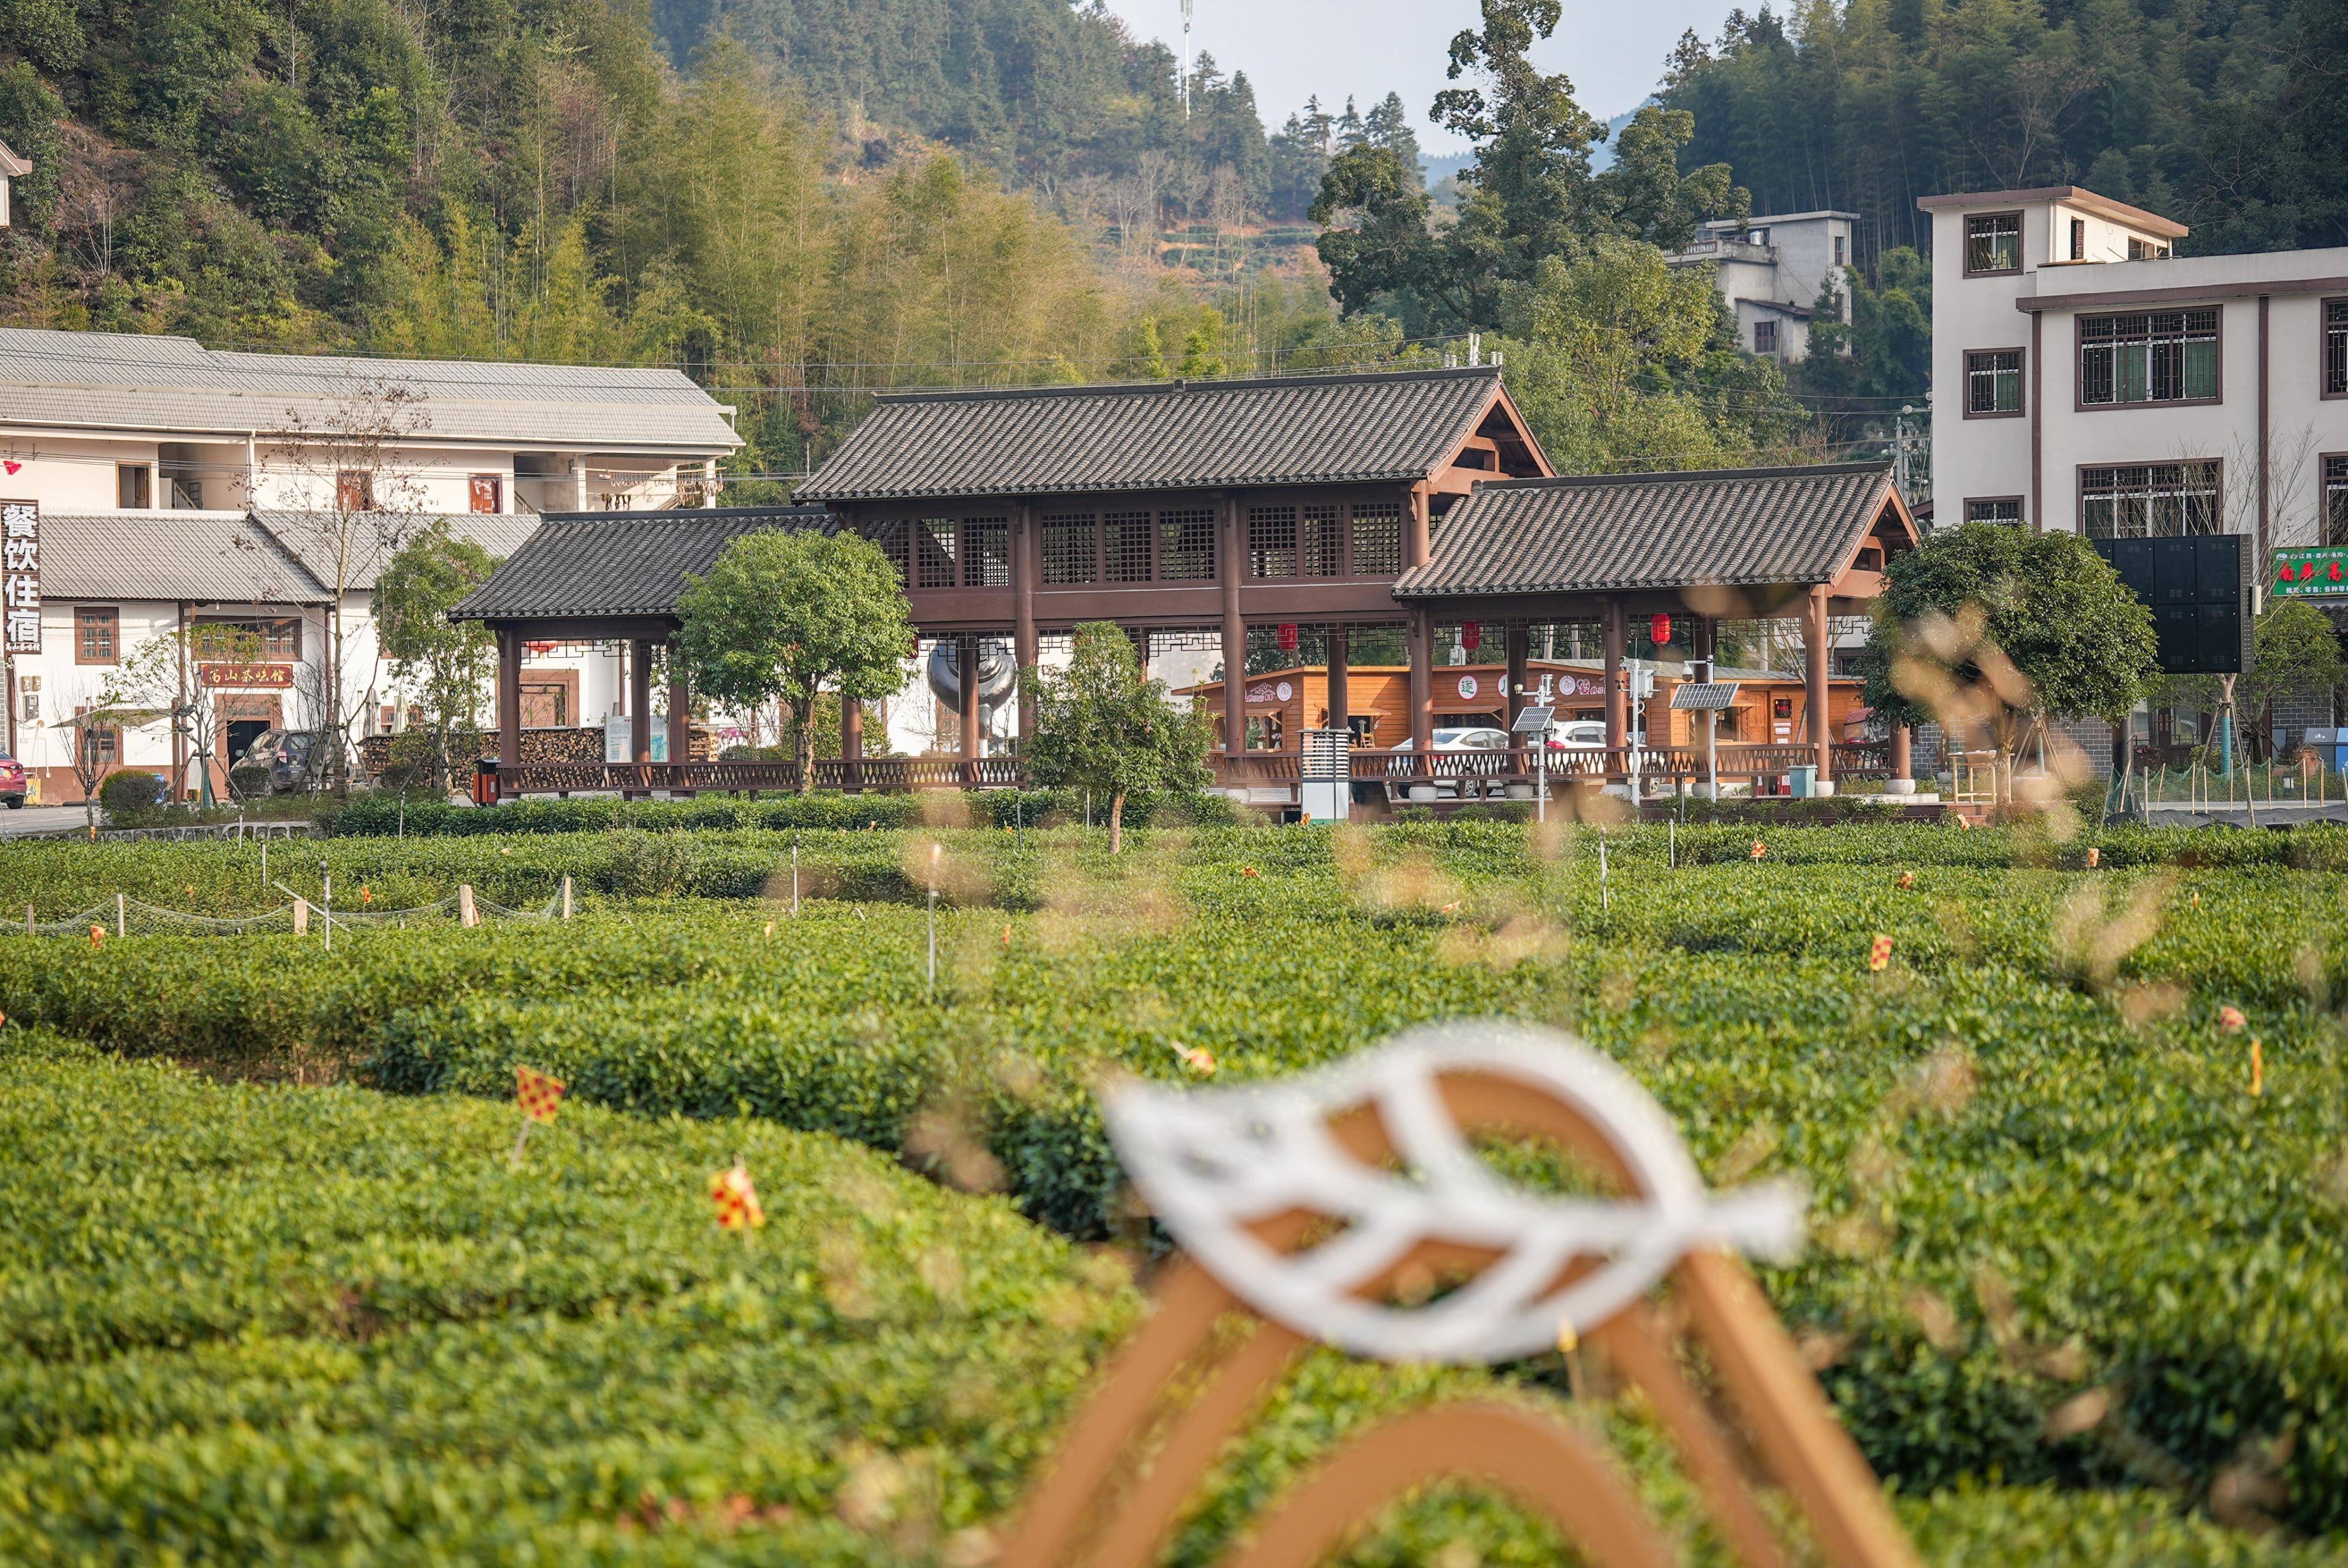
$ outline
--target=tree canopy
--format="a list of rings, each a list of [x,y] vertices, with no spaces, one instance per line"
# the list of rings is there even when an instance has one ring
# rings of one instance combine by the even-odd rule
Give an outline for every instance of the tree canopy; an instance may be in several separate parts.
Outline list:
[[[1146,676],[1131,638],[1116,623],[1090,623],[1076,627],[1071,663],[1063,670],[1027,673],[1035,695],[1035,723],[1025,754],[1030,773],[1040,784],[1090,789],[1108,801],[1112,853],[1120,849],[1123,807],[1134,797],[1197,791],[1210,777],[1205,762],[1210,730],[1203,717],[1173,705],[1165,685]]]
[[[438,519],[397,551],[378,575],[373,603],[379,647],[407,697],[423,711],[433,739],[431,767],[434,782],[444,790],[449,783],[451,731],[458,727],[475,727],[495,668],[496,635],[481,623],[450,623],[447,614],[488,580],[499,562],[479,543],[453,536],[445,519]]]
[[[858,535],[769,529],[730,541],[705,576],[690,577],[679,603],[682,652],[695,692],[745,712],[778,700],[786,707],[796,747],[800,792],[811,789],[810,748],[815,706],[819,691],[865,702],[891,696],[902,686],[913,641],[909,607],[894,567],[878,546]]]

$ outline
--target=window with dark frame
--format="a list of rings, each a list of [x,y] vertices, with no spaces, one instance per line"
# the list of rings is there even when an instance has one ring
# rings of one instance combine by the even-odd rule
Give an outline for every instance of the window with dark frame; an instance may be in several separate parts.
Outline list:
[[[76,606],[76,663],[81,665],[110,665],[118,663],[119,655],[118,611],[116,607]]]
[[[2074,217],[2069,222],[2069,251],[2068,259],[2074,262],[2085,261],[2085,224],[2083,219]]]
[[[1976,416],[2014,415],[2023,412],[2023,351],[2018,349],[1970,351],[1966,355],[1967,413]]]
[[[1838,233],[1833,239],[1833,250],[1834,266],[1840,267],[1846,264],[1846,237]]]
[[[1258,579],[1283,579],[1297,576],[1297,509],[1292,506],[1251,507],[1248,515],[1249,548],[1249,576]]]
[[[115,765],[118,761],[119,732],[117,727],[88,725],[79,727],[80,748],[83,769],[92,771]],[[91,711],[88,705],[77,707],[77,717]]]
[[[2348,455],[2327,456],[2323,461],[2324,545],[2334,547],[2348,546]]]
[[[2170,253],[2169,246],[2131,236],[2127,242],[2128,260],[2134,261],[2166,258]]]
[[[1970,274],[2012,273],[2021,271],[2022,217],[2018,212],[1972,214],[1966,218],[1966,272]]]
[[[1280,712],[1250,716],[1246,721],[1246,749],[1250,751],[1280,751],[1284,745],[1284,718]]]
[[[2324,301],[2322,353],[2324,368],[2323,392],[2327,397],[2348,397],[2348,298]]]
[[[1007,517],[983,517],[963,520],[963,585],[972,587],[1006,587],[1010,582]]]
[[[1212,508],[1167,510],[1159,512],[1159,576],[1166,581],[1212,581],[1216,576],[1216,517]]]
[[[1343,575],[1344,562],[1343,515],[1341,508],[1328,504],[1308,504],[1302,509],[1300,542],[1300,574],[1306,577],[1331,577]]]
[[[259,638],[261,657],[274,662],[299,661],[302,655],[302,621],[300,617],[197,616],[193,624],[198,626],[225,626],[250,633]]]
[[[1400,575],[1402,560],[1402,509],[1398,503],[1360,503],[1352,508],[1352,564],[1354,576],[1390,577]]]
[[[907,568],[907,547],[911,535],[911,526],[905,519],[868,519],[859,524],[857,531],[878,549],[889,561],[902,583],[910,583]]]
[[[1107,581],[1117,583],[1146,583],[1151,580],[1153,557],[1152,541],[1154,519],[1149,511],[1108,512],[1104,518],[1103,533]]]
[[[475,513],[500,513],[503,510],[502,502],[503,486],[502,476],[498,474],[473,474],[469,479],[469,509]]]
[[[1756,355],[1772,356],[1776,353],[1778,346],[1778,324],[1770,318],[1756,321],[1754,327],[1754,348]]]
[[[118,468],[118,507],[124,510],[147,510],[152,506],[152,470],[144,464],[119,464]]]
[[[926,518],[918,520],[913,526],[913,542],[918,554],[915,585],[921,589],[953,588],[958,582],[957,557],[958,542],[956,520],[950,518]]]
[[[2213,535],[2224,531],[2219,464],[2214,459],[2174,463],[2088,468],[2081,471],[2081,531],[2093,538],[2134,538]]]
[[[2079,319],[2080,402],[2088,407],[2215,401],[2219,396],[2219,311],[2215,306],[2185,310],[2086,317]]]
[[[1969,522],[1989,522],[2005,524],[2020,524],[2023,521],[2022,500],[2018,497],[1970,499],[1964,502],[1964,521]]]
[[[1041,579],[1046,584],[1087,584],[1097,580],[1097,524],[1094,513],[1046,515],[1040,521]]]

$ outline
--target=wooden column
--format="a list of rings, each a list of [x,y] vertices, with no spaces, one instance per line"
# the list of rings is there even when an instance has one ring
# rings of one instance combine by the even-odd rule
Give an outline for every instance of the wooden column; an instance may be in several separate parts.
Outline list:
[[[1528,745],[1517,735],[1515,727],[1519,715],[1532,701],[1525,690],[1529,682],[1529,626],[1511,624],[1505,631],[1506,661],[1504,719],[1511,738],[1512,767],[1521,772],[1528,767]]]
[[[841,705],[842,787],[851,792],[860,788],[860,764],[863,753],[863,711],[861,699],[843,696]]]
[[[1218,563],[1221,590],[1222,621],[1221,637],[1225,669],[1224,686],[1225,756],[1241,758],[1246,751],[1245,698],[1245,625],[1241,608],[1241,585],[1247,563],[1244,540],[1240,536],[1238,503],[1227,498],[1219,500],[1221,539]]]
[[[1707,614],[1697,618],[1693,634],[1696,680],[1708,683],[1715,679],[1717,620]],[[1718,794],[1717,780],[1714,767],[1718,717],[1717,710],[1708,709],[1703,714],[1704,755],[1701,765],[1706,797],[1716,799]]]
[[[649,764],[652,756],[651,698],[651,673],[653,645],[649,640],[637,639],[631,643],[629,688],[626,706],[630,723],[630,758],[635,764]]]
[[[1805,619],[1806,703],[1810,743],[1820,782],[1831,780],[1831,726],[1828,710],[1828,623],[1827,589],[1822,585],[1808,592]]]
[[[498,694],[497,707],[499,738],[499,762],[501,769],[518,767],[520,762],[520,675],[523,646],[520,633],[511,629],[501,629],[497,633],[499,647]]]
[[[1404,542],[1404,566],[1406,570],[1426,563],[1431,557],[1431,500],[1430,487],[1424,481],[1411,487]]]
[[[1892,725],[1890,731],[1890,777],[1895,780],[1910,780],[1913,777],[1912,756],[1912,730],[1907,725]]]
[[[1014,604],[1014,648],[1016,669],[1017,734],[1023,740],[1032,734],[1035,706],[1030,679],[1039,658],[1039,642],[1035,612],[1035,594],[1039,565],[1035,507],[1025,502],[1014,509],[1010,559]]]
[[[1343,625],[1329,627],[1325,633],[1328,716],[1326,728],[1343,729],[1349,727],[1350,702],[1348,672],[1349,646],[1348,629]]]
[[[983,738],[981,724],[983,707],[979,694],[979,638],[973,634],[963,633],[955,638],[961,777],[967,787],[977,784],[977,764],[983,754]]]
[[[679,647],[673,641],[669,647],[669,680],[667,725],[669,762],[673,770],[673,788],[681,790],[685,788],[685,769],[690,761],[691,731],[690,694]]]
[[[1433,734],[1432,647],[1434,627],[1431,612],[1414,608],[1410,613],[1407,636],[1409,662],[1408,694],[1414,773],[1421,777],[1430,777]]]
[[[1627,614],[1619,598],[1607,601],[1602,624],[1603,670],[1606,745],[1610,752],[1606,770],[1612,771],[1616,759],[1612,754],[1628,747],[1628,694],[1624,685],[1623,663],[1627,641]]]

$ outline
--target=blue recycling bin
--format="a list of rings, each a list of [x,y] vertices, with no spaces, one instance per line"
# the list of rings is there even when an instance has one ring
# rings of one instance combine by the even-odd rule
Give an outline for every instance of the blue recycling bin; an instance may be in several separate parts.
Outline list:
[[[2343,759],[2348,759],[2348,731],[2328,727],[2311,727],[2303,732],[2302,742],[2326,769],[2336,772],[2343,770]]]
[[[1796,799],[1811,799],[1817,797],[1818,768],[1814,764],[1794,766],[1789,772],[1791,796]]]

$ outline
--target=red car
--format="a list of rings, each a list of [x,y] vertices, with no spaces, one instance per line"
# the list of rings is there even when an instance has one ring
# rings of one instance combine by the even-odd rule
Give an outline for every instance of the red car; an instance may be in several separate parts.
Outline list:
[[[11,758],[0,757],[0,802],[9,809],[20,809],[25,805],[27,792],[27,777],[22,763]]]

